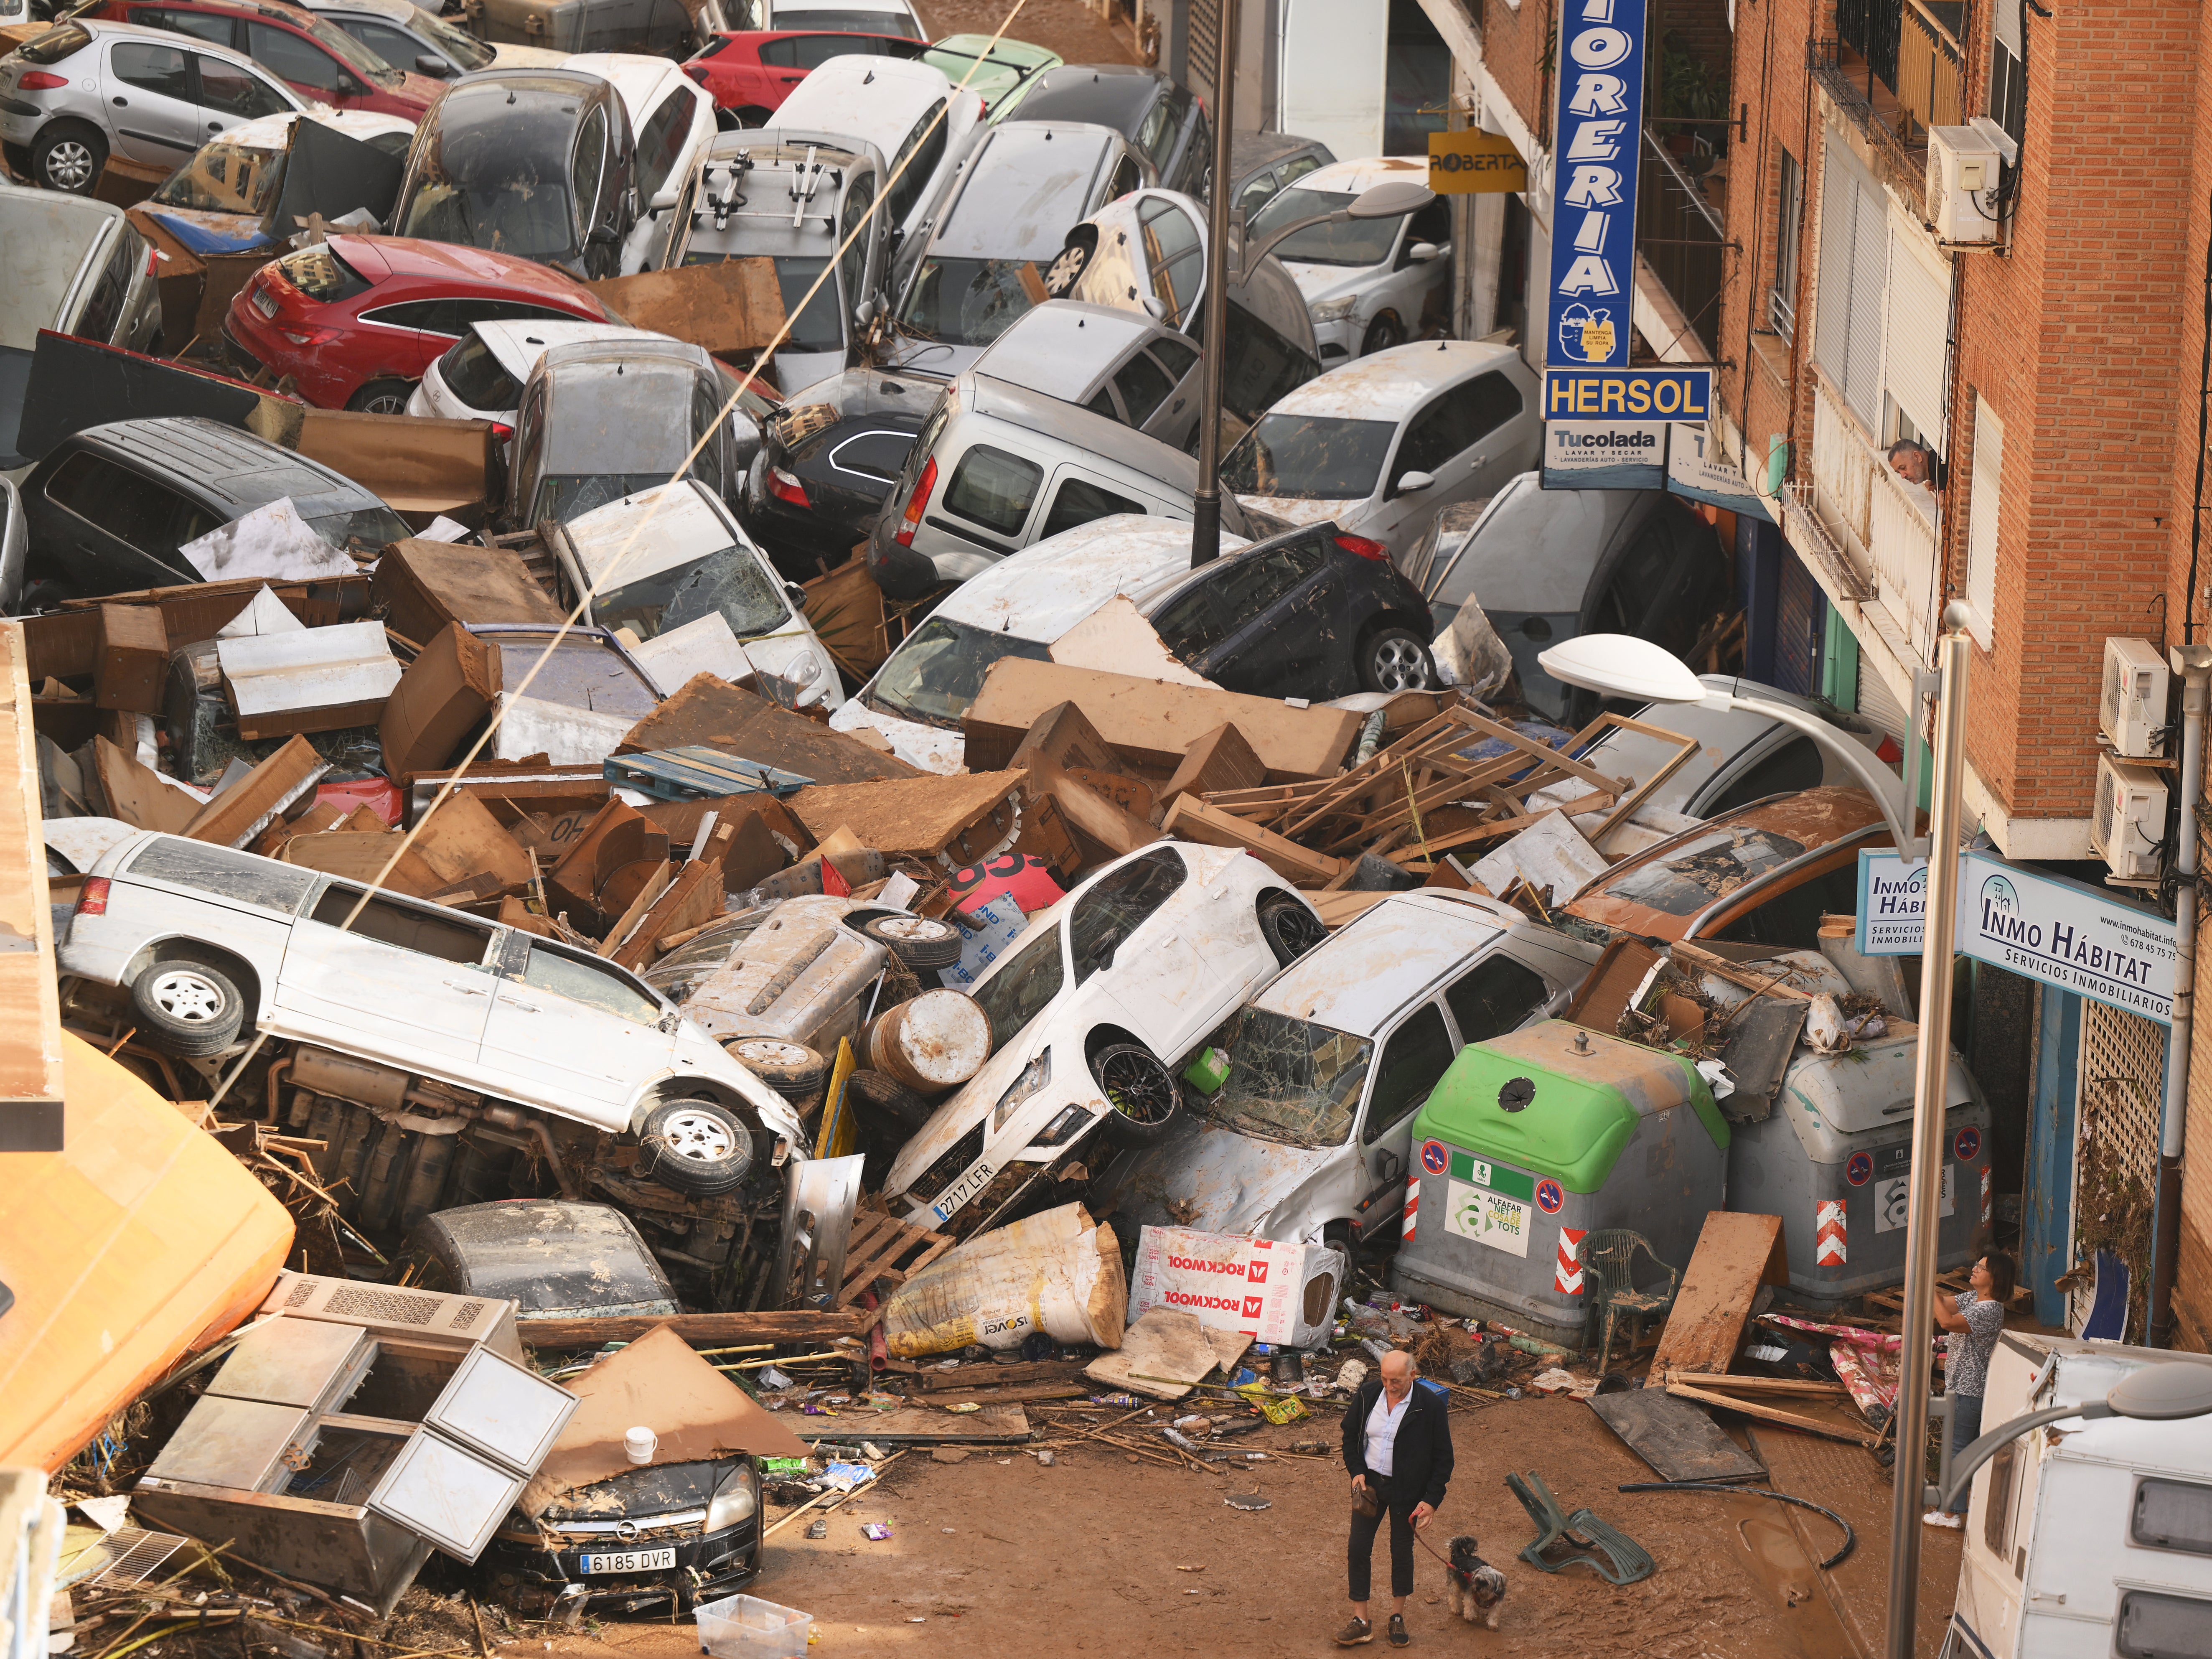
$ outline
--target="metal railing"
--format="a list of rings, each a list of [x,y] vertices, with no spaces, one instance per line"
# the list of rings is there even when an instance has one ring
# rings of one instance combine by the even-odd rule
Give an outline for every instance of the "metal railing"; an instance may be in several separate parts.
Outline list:
[[[1638,251],[1654,275],[1671,295],[1698,339],[1697,356],[1711,361],[1725,278],[1725,224],[1697,182],[1668,149],[1661,136],[1647,128],[1644,134],[1645,149],[1658,164],[1640,169],[1637,222]]]
[[[1881,176],[1917,209],[1924,206],[1926,152],[1924,143],[1901,130],[1913,125],[1910,114],[1899,108],[1894,117],[1885,113],[1875,100],[1893,101],[1892,88],[1872,79],[1869,64],[1854,52],[1849,59],[1843,55],[1847,44],[1830,38],[1808,41],[1808,57],[1810,71],[1836,105],[1869,140]]]
[[[1916,125],[1922,136],[1929,126],[1960,125],[1962,120],[1963,70],[1960,41],[1939,12],[1957,17],[1963,27],[1963,6],[1955,0],[1931,6],[1920,0],[1905,0],[1897,55],[1897,80],[1893,83],[1905,120]]]

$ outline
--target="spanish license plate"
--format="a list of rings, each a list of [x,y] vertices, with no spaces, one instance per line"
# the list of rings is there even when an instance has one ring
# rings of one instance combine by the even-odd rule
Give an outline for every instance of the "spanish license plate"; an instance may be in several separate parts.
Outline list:
[[[265,289],[254,292],[252,301],[255,308],[266,319],[273,319],[278,308],[276,301]]]
[[[932,1206],[932,1214],[940,1226],[986,1186],[995,1172],[987,1160],[975,1165]]]
[[[640,1572],[673,1568],[676,1564],[676,1552],[673,1547],[609,1553],[585,1554],[580,1559],[582,1572],[587,1575]]]

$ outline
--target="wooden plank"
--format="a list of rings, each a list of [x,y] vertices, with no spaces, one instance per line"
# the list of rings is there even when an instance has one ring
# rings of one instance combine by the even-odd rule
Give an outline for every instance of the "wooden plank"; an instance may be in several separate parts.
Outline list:
[[[654,331],[702,345],[711,353],[754,351],[769,346],[785,323],[785,307],[774,261],[765,257],[748,257],[590,282],[585,285],[634,327]],[[725,392],[736,389],[726,380]]]
[[[627,733],[615,752],[627,754],[699,745],[813,779],[817,786],[925,776],[918,769],[818,723],[708,673],[695,676]]]
[[[1882,1437],[1871,1431],[1854,1431],[1837,1423],[1802,1416],[1747,1400],[1729,1397],[1670,1382],[1665,1388],[1668,1394],[1711,1406],[1716,1406],[1762,1420],[1841,1442],[1870,1447],[1877,1444]]]
[[[1584,1402],[1634,1452],[1666,1480],[1738,1480],[1760,1478],[1766,1473],[1762,1464],[1723,1431],[1703,1407],[1658,1389],[1644,1388],[1609,1395],[1593,1395]]]
[[[1082,769],[1109,773],[1119,771],[1121,763],[1118,756],[1073,702],[1062,702],[1040,714],[1006,763],[1006,769],[1024,769],[1041,762],[1060,769]]]
[[[1631,791],[1589,837],[1594,844],[1612,830],[1632,817],[1662,782],[1669,779],[1700,747],[1698,742],[1653,725],[1609,714],[1601,717],[1600,723],[1663,741],[1673,741],[1680,745],[1677,751]]]
[[[820,1341],[861,1334],[869,1316],[862,1313],[790,1310],[570,1318],[524,1318],[518,1322],[518,1333],[526,1346],[545,1349],[595,1346],[608,1340],[633,1341],[658,1326],[667,1325],[688,1343],[788,1343]]]
[[[1718,1389],[1747,1391],[1756,1394],[1793,1394],[1842,1395],[1849,1392],[1842,1384],[1814,1380],[1676,1372],[1668,1379],[1688,1385]]]
[[[1519,814],[1506,818],[1487,819],[1478,824],[1443,834],[1426,833],[1418,845],[1401,848],[1388,856],[1398,863],[1430,857],[1492,839],[1516,834],[1557,811],[1572,816],[1601,809],[1615,799],[1609,793],[1596,792],[1540,811]]]
[[[1788,1285],[1786,1251],[1778,1217],[1716,1211],[1708,1213],[1655,1355],[1651,1375],[1662,1377],[1676,1372],[1726,1373],[1741,1344],[1760,1284]]]
[[[168,662],[167,637],[163,615],[158,606],[110,605],[100,608],[100,646],[95,668],[95,701],[98,708],[152,714],[161,713]]]
[[[303,736],[295,735],[253,769],[247,776],[210,801],[182,831],[185,836],[225,846],[243,847],[279,813],[305,793],[331,768]]]
[[[0,1007],[9,1011],[0,1024],[0,1125],[10,1146],[26,1151],[61,1151],[63,1145],[64,1050],[47,886],[40,787],[24,627],[15,621],[0,621],[0,747],[13,780],[0,793],[0,926],[7,929],[14,947],[0,953]],[[34,1185],[19,1173],[10,1182]]]
[[[1164,787],[1158,799],[1170,803],[1178,795],[1189,791],[1208,799],[1218,793],[1254,788],[1264,784],[1266,769],[1249,743],[1233,723],[1225,723],[1199,737],[1187,750],[1182,762]]]
[[[1043,1383],[1014,1384],[931,1396],[928,1404],[951,1410],[969,1402],[985,1407],[1085,1398],[1097,1390],[1094,1383]]]
[[[791,797],[787,805],[817,841],[842,828],[850,830],[858,846],[885,853],[932,856],[949,848],[963,831],[998,808],[1027,779],[1024,772],[994,772],[945,777],[934,775],[852,784],[810,786]]]
[[[1167,836],[1214,846],[1240,848],[1255,853],[1270,869],[1292,881],[1322,884],[1340,872],[1342,861],[1311,850],[1249,820],[1207,805],[1197,798],[1186,793],[1174,800],[1160,826]]]
[[[1686,941],[1675,941],[1668,947],[1674,958],[1698,971],[1710,973],[1739,988],[1778,997],[1809,1001],[1810,995],[1771,975],[1749,971],[1711,951]]]
[[[963,1364],[952,1370],[937,1370],[925,1363],[915,1372],[914,1383],[918,1391],[927,1394],[963,1391],[972,1395],[981,1389],[997,1385],[1072,1382],[1082,1380],[1086,1361],[1047,1361],[1001,1364],[989,1361]]]
[[[1009,1443],[1027,1439],[1031,1431],[1021,1406],[986,1404],[976,1413],[956,1415],[930,1407],[911,1407],[878,1413],[848,1408],[840,1416],[801,1418],[790,1425],[801,1440],[869,1441],[880,1445],[921,1442],[950,1443]]]

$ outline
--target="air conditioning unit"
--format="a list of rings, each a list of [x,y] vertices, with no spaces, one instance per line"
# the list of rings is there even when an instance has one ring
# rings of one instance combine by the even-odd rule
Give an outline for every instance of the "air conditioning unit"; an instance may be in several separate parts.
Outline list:
[[[2136,880],[2155,879],[2160,873],[2161,842],[2165,836],[2168,787],[2162,770],[2099,756],[2097,788],[2091,831],[2092,845],[2118,877]]]
[[[2100,703],[2100,730],[2114,751],[2123,758],[2152,758],[2164,756],[2170,679],[2168,663],[2148,641],[2136,637],[2109,637],[2106,640]]]
[[[259,1309],[259,1313],[356,1325],[379,1337],[461,1340],[481,1343],[514,1360],[522,1358],[513,1300],[425,1291],[281,1270],[276,1283]]]
[[[1999,152],[1988,138],[1973,126],[1951,125],[1929,128],[1926,193],[1929,211],[1938,240],[1961,243],[1989,243],[1996,240],[1998,227],[1995,198],[1999,182]]]

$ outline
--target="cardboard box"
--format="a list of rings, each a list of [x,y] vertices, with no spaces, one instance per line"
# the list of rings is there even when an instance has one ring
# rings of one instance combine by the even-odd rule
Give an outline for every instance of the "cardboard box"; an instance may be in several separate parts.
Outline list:
[[[388,625],[404,638],[422,646],[448,624],[505,623],[559,625],[566,617],[545,591],[532,579],[521,556],[509,550],[411,539],[392,544],[378,564],[372,590],[374,603],[386,611]]]
[[[419,529],[442,514],[475,528],[496,509],[505,493],[501,448],[489,422],[325,410],[273,402],[262,404],[246,422],[248,430],[336,471],[373,492]]]
[[[494,645],[471,635],[459,623],[449,623],[425,643],[421,654],[407,667],[386,703],[378,728],[386,775],[397,778],[447,765],[469,732],[489,716],[502,686],[501,656]]]

